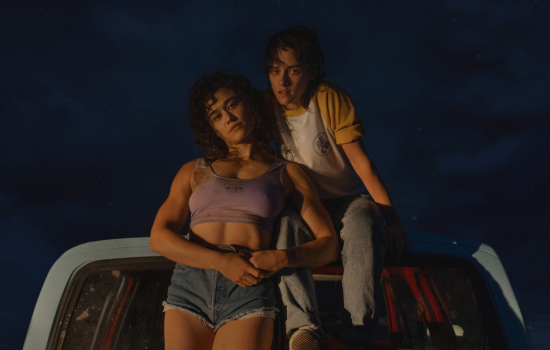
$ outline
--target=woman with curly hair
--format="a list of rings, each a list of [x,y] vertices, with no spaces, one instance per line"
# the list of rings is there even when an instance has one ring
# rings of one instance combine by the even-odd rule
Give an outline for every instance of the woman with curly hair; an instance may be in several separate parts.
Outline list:
[[[168,197],[157,214],[151,233],[151,250],[177,262],[164,306],[165,312],[165,349],[270,349],[273,334],[273,320],[277,311],[276,286],[270,275],[285,267],[318,267],[335,260],[338,254],[338,243],[330,218],[321,204],[315,187],[298,165],[278,159],[270,146],[275,128],[265,109],[262,92],[253,88],[246,77],[217,73],[198,80],[192,87],[188,111],[196,143],[200,145],[206,156],[183,165],[174,180]],[[291,199],[315,237],[312,241],[287,250],[269,250],[274,221],[282,209],[286,199]],[[191,212],[189,240],[178,234]]]

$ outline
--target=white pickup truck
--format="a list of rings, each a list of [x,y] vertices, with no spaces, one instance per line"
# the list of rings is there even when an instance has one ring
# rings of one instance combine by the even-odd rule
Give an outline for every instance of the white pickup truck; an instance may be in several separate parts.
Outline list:
[[[512,350],[531,349],[520,310],[502,264],[493,249],[487,245],[433,234],[412,231],[410,248],[405,258],[397,265],[385,267],[381,278],[385,307],[381,314],[376,340],[371,349],[387,349]],[[164,349],[162,302],[166,295],[174,263],[149,250],[149,238],[132,238],[91,242],[72,248],[61,256],[50,270],[37,302],[24,345],[24,350],[55,349],[117,350],[122,349]],[[343,346],[338,340],[342,311],[341,281],[342,267],[329,266],[314,270],[314,274],[323,326],[325,349],[339,349]],[[277,325],[272,349],[286,349],[286,343],[281,333],[281,320]]]

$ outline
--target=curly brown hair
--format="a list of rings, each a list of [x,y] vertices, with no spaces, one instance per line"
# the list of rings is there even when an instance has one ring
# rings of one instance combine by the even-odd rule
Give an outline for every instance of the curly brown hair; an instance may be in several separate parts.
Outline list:
[[[239,98],[255,122],[253,133],[257,141],[257,152],[262,159],[271,163],[276,161],[276,155],[270,143],[274,138],[275,122],[269,114],[264,101],[263,93],[259,90],[254,88],[246,77],[228,74],[218,71],[211,75],[205,76],[195,82],[190,91],[188,112],[195,143],[199,145],[206,156],[206,161],[210,163],[217,160],[226,160],[232,157],[224,140],[218,137],[207,117],[207,101],[212,100],[216,92],[221,88],[231,89]]]

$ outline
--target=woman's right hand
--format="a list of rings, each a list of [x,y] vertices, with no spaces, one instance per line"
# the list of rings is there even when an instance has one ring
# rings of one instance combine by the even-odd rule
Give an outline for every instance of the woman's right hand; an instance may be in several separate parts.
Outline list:
[[[263,278],[267,277],[260,270],[256,268],[249,262],[247,257],[242,253],[223,253],[223,257],[220,262],[220,266],[217,270],[236,284],[242,287],[252,286],[260,282]]]

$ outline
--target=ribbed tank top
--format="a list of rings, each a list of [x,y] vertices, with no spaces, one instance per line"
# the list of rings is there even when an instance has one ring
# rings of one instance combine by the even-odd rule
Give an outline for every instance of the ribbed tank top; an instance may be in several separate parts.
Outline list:
[[[192,181],[192,193],[189,200],[189,206],[191,214],[191,227],[201,223],[214,222],[249,223],[256,225],[271,233],[275,219],[284,206],[284,187],[282,181],[282,174],[287,162],[283,161],[275,163],[263,174],[257,177],[249,179],[239,179],[223,177],[214,173],[203,158],[197,159]]]

